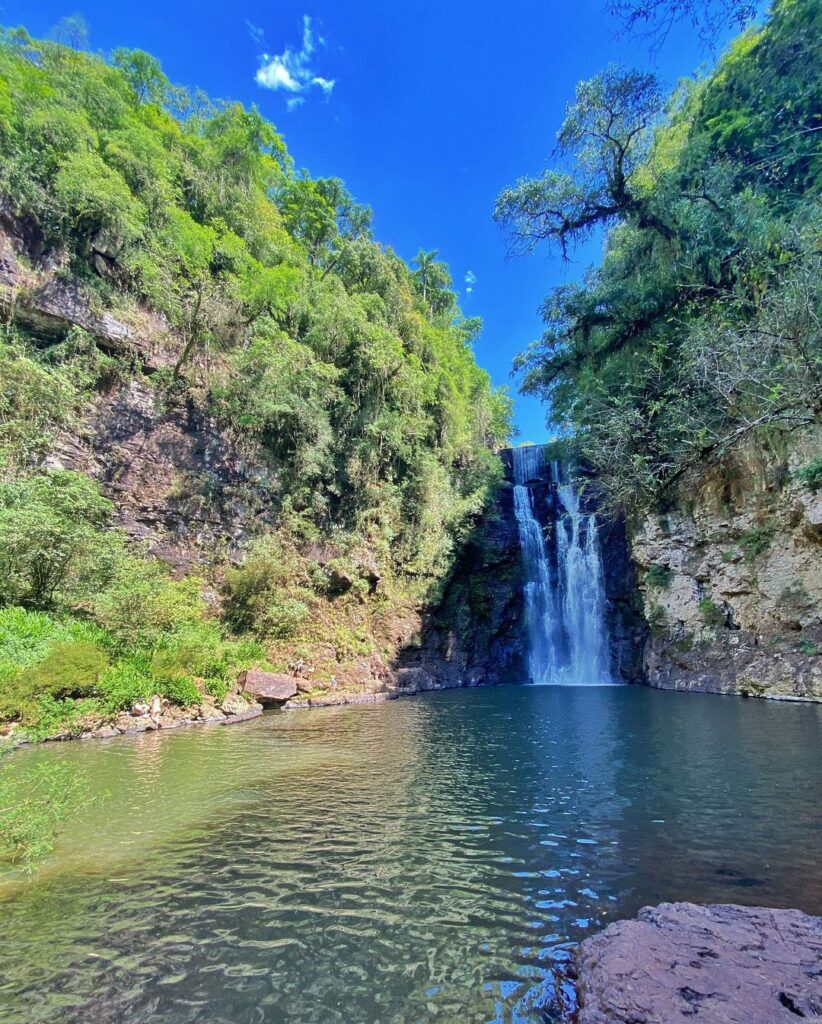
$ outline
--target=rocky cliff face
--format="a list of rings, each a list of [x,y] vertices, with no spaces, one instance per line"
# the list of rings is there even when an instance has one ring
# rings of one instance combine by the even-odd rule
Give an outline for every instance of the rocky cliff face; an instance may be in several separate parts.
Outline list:
[[[215,554],[234,554],[251,533],[273,523],[279,490],[276,475],[257,459],[250,460],[213,418],[191,401],[177,401],[145,379],[134,379],[111,387],[91,403],[78,430],[59,438],[48,465],[85,472],[98,480],[115,505],[118,525],[178,571],[185,571],[198,562],[212,559]]]
[[[524,609],[519,538],[513,507],[513,486],[506,480],[500,488],[492,508],[464,546],[446,585],[438,607],[426,616],[416,642],[406,646],[399,659],[397,675],[400,686],[412,685],[424,689],[432,685],[445,686],[500,684],[526,681],[526,637],[523,625]]]
[[[822,491],[815,492],[798,477],[796,471],[820,455],[822,434],[815,432],[793,440],[788,451],[750,444],[711,473],[682,487],[675,508],[647,517],[632,533],[632,552],[639,570],[643,602],[651,634],[645,652],[646,677],[651,686],[775,697],[822,699]]]

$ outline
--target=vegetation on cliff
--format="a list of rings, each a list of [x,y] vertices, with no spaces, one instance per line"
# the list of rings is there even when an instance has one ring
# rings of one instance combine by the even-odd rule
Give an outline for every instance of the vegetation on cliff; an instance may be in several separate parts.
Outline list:
[[[196,700],[201,689],[223,692],[237,666],[296,657],[300,640],[331,640],[332,660],[380,652],[372,628],[392,594],[417,605],[433,596],[499,476],[492,450],[510,434],[510,401],[476,364],[470,346],[482,324],[460,313],[447,269],[432,253],[421,253],[414,269],[370,237],[371,211],[355,202],[338,179],[315,179],[296,169],[279,133],[256,112],[171,85],[151,55],[118,49],[109,61],[57,43],[35,41],[18,28],[4,33],[0,50],[0,197],[2,224],[30,278],[6,291],[7,314],[0,351],[0,532],[2,661],[0,665],[0,719],[19,719],[41,735],[93,713],[105,714],[156,691],[182,703]],[[198,572],[177,579],[117,530],[114,506],[92,479],[47,462],[57,440],[78,431],[94,398],[137,380],[171,408],[197,407],[213,419],[245,461],[257,467],[269,514],[243,561],[216,551]],[[149,313],[169,355],[164,365],[147,365],[138,345],[115,346],[76,325],[55,336],[19,314],[29,289],[46,274],[77,289],[94,314],[139,326]],[[314,560],[306,553],[320,545],[331,553]]]
[[[544,242],[564,253],[596,232],[608,231],[604,259],[578,283],[559,286],[544,301],[545,334],[518,358],[525,391],[546,399],[552,419],[596,470],[609,502],[630,513],[655,506],[687,472],[719,459],[754,434],[789,435],[818,423],[822,414],[822,38],[822,8],[813,0],[778,0],[763,28],[740,35],[708,77],[681,83],[666,103],[653,75],[612,67],[579,86],[558,136],[557,162],[537,178],[525,179],[500,194],[495,216],[507,228],[514,250],[528,252]],[[652,14],[660,5],[630,3],[622,6]]]

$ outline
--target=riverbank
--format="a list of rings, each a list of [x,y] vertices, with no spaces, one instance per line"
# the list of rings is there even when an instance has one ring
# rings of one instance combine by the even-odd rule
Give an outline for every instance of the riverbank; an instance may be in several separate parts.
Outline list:
[[[122,712],[109,720],[91,723],[75,732],[62,732],[35,740],[11,729],[4,738],[11,746],[30,746],[36,743],[66,742],[70,740],[110,739],[120,736],[133,736],[155,731],[175,729],[199,725],[228,725],[244,723],[259,717],[264,712],[264,704],[254,699],[253,695],[235,690],[219,702],[206,695],[200,704],[181,707],[162,700],[157,695],[143,705],[137,705],[129,712]],[[301,710],[344,706],[377,704],[430,692],[489,685],[502,685],[450,679],[440,681],[416,672],[414,682],[373,692],[334,690],[318,693],[312,691],[281,701],[273,701],[267,706],[274,710]]]
[[[110,739],[120,736],[133,736],[152,731],[169,730],[198,725],[232,725],[251,721],[263,713],[265,706],[250,695],[234,691],[218,704],[213,698],[204,698],[203,704],[180,707],[163,702],[161,709],[152,711],[150,704],[120,714],[115,718],[74,733],[60,733],[35,740],[11,732],[4,738],[13,746],[29,746],[37,742],[45,743],[64,742],[69,740]],[[406,681],[404,685],[366,692],[341,689],[318,692],[298,692],[296,696],[269,704],[269,709],[284,711],[379,704],[405,697],[448,690],[495,686],[530,686],[523,683],[482,682],[453,677],[439,680],[414,669],[412,682]],[[707,696],[711,695],[746,699],[751,695],[756,701],[791,704],[820,704],[820,698],[774,694],[743,695],[715,690],[692,691]],[[634,688],[667,689],[643,683],[639,684],[614,684],[615,686],[630,685]],[[574,688],[585,690],[585,685]]]

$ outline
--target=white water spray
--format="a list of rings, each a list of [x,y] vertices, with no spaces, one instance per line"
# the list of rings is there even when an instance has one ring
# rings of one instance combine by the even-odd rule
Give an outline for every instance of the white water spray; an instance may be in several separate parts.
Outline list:
[[[581,512],[579,495],[571,484],[563,482],[560,464],[551,463],[548,479],[558,502],[553,524],[553,566],[542,528],[535,512],[532,485],[545,480],[547,471],[542,447],[534,445],[513,449],[514,487],[514,508],[519,531],[525,581],[524,585],[528,639],[528,665],[531,682],[539,684],[605,684],[611,682],[603,573],[595,515]]]

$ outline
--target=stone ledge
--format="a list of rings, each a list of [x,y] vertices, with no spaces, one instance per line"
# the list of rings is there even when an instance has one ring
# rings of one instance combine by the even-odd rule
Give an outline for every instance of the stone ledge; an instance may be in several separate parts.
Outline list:
[[[641,909],[635,920],[618,921],[582,943],[574,957],[579,1005],[577,1013],[548,1015],[549,1021],[576,1020],[580,1024],[684,1024],[696,1019],[702,1024],[790,1024],[800,1019],[822,1021],[822,919],[794,910],[744,907],[731,904],[702,906],[689,903],[670,903]]]

